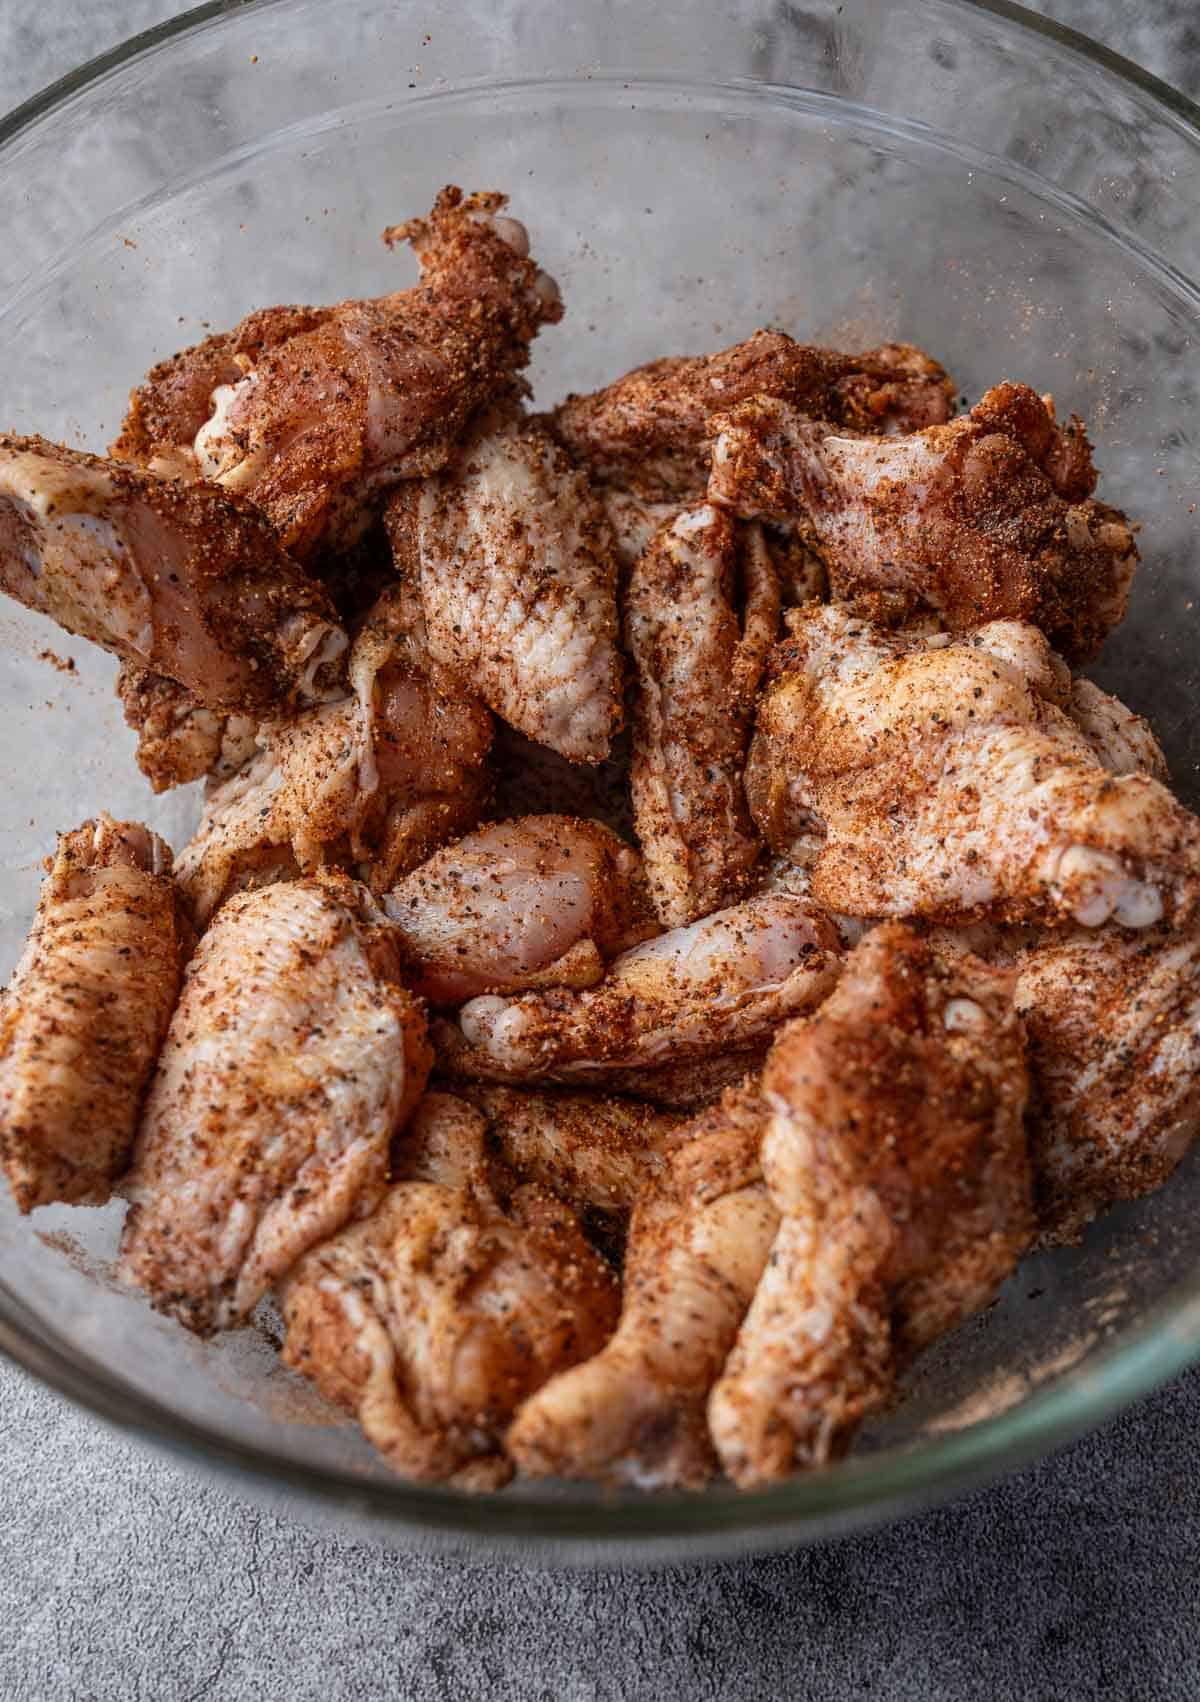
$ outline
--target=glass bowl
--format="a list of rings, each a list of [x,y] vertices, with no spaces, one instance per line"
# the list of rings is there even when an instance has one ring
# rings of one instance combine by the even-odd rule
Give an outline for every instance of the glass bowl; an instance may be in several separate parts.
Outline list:
[[[542,399],[595,384],[650,356],[728,344],[763,323],[852,346],[900,335],[936,352],[970,398],[1005,375],[1048,390],[1093,427],[1106,497],[1141,518],[1144,559],[1131,616],[1104,656],[1096,676],[1154,719],[1184,799],[1200,803],[1195,523],[1200,230],[1195,214],[1200,112],[1131,66],[1013,7],[934,0],[736,0],[726,9],[672,0],[581,3],[267,0],[206,6],[68,78],[0,126],[0,363],[3,424],[99,448],[115,433],[128,386],[157,358],[264,303],[372,294],[409,280],[411,263],[378,242],[384,225],[427,208],[443,183],[506,189],[569,305],[566,321],[539,338],[532,377]],[[45,1209],[25,1223],[0,1206],[0,1346],[46,1381],[109,1420],[315,1516],[401,1544],[456,1545],[589,1562],[687,1556],[791,1544],[912,1509],[1048,1449],[1176,1371],[1200,1349],[1200,1164],[1188,1162],[1163,1192],[1096,1223],[1083,1246],[1028,1260],[993,1306],[919,1364],[904,1403],[870,1428],[848,1462],[765,1493],[651,1496],[532,1485],[481,1499],[402,1483],[275,1356],[270,1321],[202,1344],[114,1287],[109,1275],[120,1210]],[[0,955],[16,960],[52,836],[99,807],[146,818],[179,844],[198,813],[193,792],[154,800],[138,776],[112,687],[113,661],[7,605],[2,640]],[[76,661],[72,673],[48,667],[45,650]]]

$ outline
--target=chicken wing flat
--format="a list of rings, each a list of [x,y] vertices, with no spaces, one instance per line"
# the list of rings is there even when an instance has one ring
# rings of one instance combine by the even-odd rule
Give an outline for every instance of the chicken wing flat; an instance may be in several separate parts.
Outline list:
[[[504,719],[523,733],[574,761],[597,763],[606,757],[622,716],[622,678],[616,597],[616,561],[611,533],[599,499],[540,422],[513,419],[508,409],[487,417],[444,473],[395,493],[386,513],[398,570],[420,586],[430,653],[439,664],[455,672]]]
[[[498,215],[506,197],[492,193],[466,195],[454,187],[443,190],[429,216],[391,228],[385,240],[413,244],[423,275],[418,288],[323,308],[281,307],[254,312],[226,337],[212,338],[155,368],[133,396],[123,431],[111,451],[117,458],[206,479],[252,500],[267,515],[285,544],[299,559],[353,542],[398,480],[424,475],[444,465],[471,414],[510,382],[526,361],[537,328],[562,316],[557,289],[528,256],[528,238],[521,224]]]
[[[763,1182],[759,1150],[767,1109],[753,1088],[731,1090],[722,1101],[679,1132],[665,1171],[637,1203],[630,1231],[619,1326],[599,1354],[545,1384],[519,1411],[508,1436],[508,1450],[521,1470],[531,1476],[592,1477],[650,1488],[699,1488],[713,1476],[717,1464],[706,1422],[705,1404],[758,1284],[778,1227],[779,1217]]]
[[[484,1119],[476,1109],[446,1094],[431,1093],[423,1100],[401,1145],[400,1175],[372,1216],[305,1255],[284,1288],[285,1361],[314,1380],[323,1392],[357,1416],[367,1437],[397,1471],[414,1479],[453,1479],[461,1488],[495,1488],[512,1473],[501,1449],[513,1411],[546,1379],[599,1348],[615,1323],[619,1299],[616,1278],[584,1238],[570,1209],[536,1187],[517,1187],[499,1199],[497,1166],[488,1163]]]
[[[207,483],[187,484],[120,465],[34,437],[0,436],[0,588],[22,604],[55,620],[63,629],[99,644],[135,666],[171,677],[208,708],[268,712],[292,701],[314,701],[337,693],[347,639],[324,592],[282,548],[272,528],[254,506]]]
[[[138,734],[136,762],[156,793],[205,778],[228,779],[257,753],[258,717],[209,709],[175,681],[125,662],[118,673],[117,694],[123,704],[126,723]]]
[[[196,948],[148,1096],[125,1192],[133,1204],[123,1235],[119,1275],[199,1334],[237,1325],[307,1249],[375,1207],[387,1182],[390,1143],[423,1090],[430,1063],[423,1012],[401,984],[398,948],[368,892],[343,876],[331,873],[233,897]]]
[[[476,825],[489,789],[487,758],[492,736],[492,716],[478,701],[443,695],[444,676],[424,664],[418,635],[404,625],[406,602],[401,592],[386,595],[355,641],[348,670],[355,694],[288,720],[266,722],[258,731],[256,756],[210,793],[199,828],[178,859],[177,874],[200,927],[231,892],[332,864],[350,868],[380,893],[440,845]]]
[[[1195,926],[1178,933],[1161,926],[1136,933],[1114,928],[1045,936],[1019,956],[1016,1006],[1026,1025],[1033,1090],[1030,1132],[1042,1240],[1048,1244],[1078,1240],[1087,1223],[1116,1200],[1140,1197],[1165,1183],[1200,1129],[1200,933]]]
[[[1029,1244],[1033,1233],[1032,1187],[1023,1124],[1027,1088],[1021,1026],[1013,1010],[1011,978],[964,957],[940,964],[927,944],[901,923],[877,928],[852,952],[836,991],[813,1017],[790,1024],[771,1049],[761,1088],[771,1113],[762,1142],[762,1172],[781,1221],[757,1289],[708,1408],[711,1434],[726,1472],[741,1486],[762,1485],[841,1453],[861,1420],[889,1397],[898,1370],[911,1356],[989,1302]]]
[[[791,618],[792,638],[776,652],[777,677],[761,704],[745,781],[752,815],[771,848],[812,864],[812,896],[829,909],[861,916],[917,915],[949,922],[971,917],[1020,922],[1056,917],[1095,927],[1110,918],[1134,928],[1189,915],[1200,892],[1200,824],[1151,775],[1111,773],[1063,705],[1070,702],[1070,679],[1036,627],[996,622],[959,641],[886,633],[836,607],[807,609]]]
[[[994,619],[1034,621],[1069,660],[1086,660],[1124,616],[1137,559],[1132,529],[1120,512],[1090,498],[1095,478],[1083,425],[1076,419],[1060,429],[1045,402],[1024,385],[1005,383],[989,391],[967,416],[903,436],[839,436],[788,402],[756,396],[716,421],[709,500],[751,519],[806,518],[828,571],[834,600],[846,601],[881,592],[905,595],[914,606],[934,610],[951,630],[971,629]]]
[[[814,1005],[828,992],[840,968],[841,944],[833,924],[813,905],[782,895],[748,901],[639,945],[615,959],[600,985],[581,991],[554,989],[511,997],[481,996],[461,1007],[456,1024],[442,1023],[434,1034],[446,1067],[453,1073],[478,1079],[610,1084],[617,1078],[623,1091],[636,1091],[637,1072],[739,1052],[768,1036],[782,1020]]]
[[[707,469],[707,442],[711,420],[750,396],[778,397],[801,413],[851,431],[911,431],[947,420],[954,409],[954,387],[941,366],[910,345],[890,344],[854,355],[799,344],[782,332],[759,330],[744,342],[708,356],[663,358],[633,370],[598,392],[569,396],[553,414],[554,428],[561,441],[597,479],[627,488],[648,500],[695,503],[703,494]]]
[[[743,781],[753,705],[766,656],[777,636],[780,608],[778,583],[758,527],[751,528],[741,547],[732,520],[708,505],[685,512],[660,530],[631,570],[625,595],[625,631],[637,678],[631,781],[635,826],[659,920],[669,927],[681,926],[739,899],[747,888],[762,846],[747,809]],[[740,554],[744,563],[744,611],[740,618],[736,604]]]
[[[507,993],[538,986],[589,986],[602,979],[605,963],[628,945],[635,905],[631,882],[638,870],[638,855],[598,823],[564,816],[542,815],[491,825],[439,851],[403,879],[385,896],[384,909],[404,940],[415,990],[436,1004],[456,1005],[485,992]]]
[[[171,1015],[192,937],[171,878],[171,850],[143,826],[102,816],[61,837],[44,884],[28,944],[0,1005],[0,1154],[17,1206],[23,1213],[52,1202],[97,1204],[109,1199],[114,1179],[128,1164],[144,1094]]]

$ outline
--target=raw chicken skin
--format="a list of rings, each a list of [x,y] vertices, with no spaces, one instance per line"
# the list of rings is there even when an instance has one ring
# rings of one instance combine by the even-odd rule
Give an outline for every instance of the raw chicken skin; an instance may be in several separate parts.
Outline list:
[[[802,610],[791,617],[792,638],[775,652],[775,681],[764,696],[747,770],[747,792],[755,822],[771,847],[812,866],[812,896],[832,910],[860,916],[917,915],[952,923],[969,917],[1020,922],[1057,918],[1095,927],[1110,918],[1133,928],[1192,913],[1200,887],[1200,825],[1159,782],[1143,772],[1115,775],[1103,766],[1092,743],[1062,705],[1072,703],[1070,677],[1035,627],[999,621],[959,640],[888,633],[835,607]]]
[[[479,997],[462,1006],[457,1025],[441,1023],[434,1035],[449,1070],[472,1078],[605,1083],[613,1075],[738,1051],[769,1035],[780,1021],[819,1002],[831,987],[840,967],[841,946],[835,927],[813,906],[785,895],[748,901],[637,946],[615,959],[600,985],[580,992],[558,989],[512,997]]]
[[[729,518],[707,505],[685,512],[660,530],[630,572],[625,598],[625,635],[637,678],[631,780],[635,826],[660,921],[667,927],[683,926],[743,897],[762,847],[744,799],[743,778],[754,701],[766,656],[777,636],[780,608],[778,583],[758,526],[740,542]],[[736,608],[739,553],[742,558],[743,610]]]
[[[431,1062],[422,1010],[400,983],[397,946],[367,891],[341,875],[329,873],[233,897],[196,948],[150,1090],[125,1191],[132,1203],[122,1242],[119,1276],[145,1292],[153,1304],[201,1334],[239,1324],[309,1248],[375,1207],[387,1182],[390,1143],[422,1092]]]
[[[367,1221],[346,1229],[302,1259],[284,1289],[285,1360],[358,1418],[365,1435],[397,1471],[414,1479],[450,1479],[463,1488],[496,1488],[512,1473],[501,1449],[504,1432],[518,1404],[547,1378],[598,1348],[616,1322],[617,1280],[585,1241],[569,1208],[533,1187],[516,1187],[486,1155],[484,1119],[476,1110],[447,1094],[431,1093],[424,1098],[401,1145],[399,1178]]]
[[[1103,767],[1114,775],[1143,773],[1166,785],[1170,783],[1166,759],[1149,723],[1087,679],[1081,677],[1072,681],[1070,698],[1065,706],[1068,714],[1083,733]]]
[[[954,388],[943,369],[922,352],[905,344],[890,344],[855,355],[799,344],[782,332],[759,330],[743,343],[707,356],[663,358],[633,370],[598,392],[569,396],[553,414],[554,431],[578,460],[599,480],[626,488],[648,500],[695,503],[703,494],[707,468],[707,439],[712,418],[751,396],[778,397],[806,415],[853,431],[911,431],[947,420],[953,410]]]
[[[582,476],[540,423],[511,418],[506,410],[486,418],[445,473],[396,493],[386,514],[398,570],[420,586],[430,653],[517,730],[574,761],[596,763],[605,759],[622,716],[622,671],[618,639],[615,552],[603,507]]]
[[[842,1453],[861,1420],[889,1399],[897,1373],[911,1356],[988,1303],[1026,1249],[1033,1234],[1032,1188],[1023,1125],[1026,1091],[1022,1028],[1012,1009],[1012,978],[962,956],[946,965],[905,925],[890,922],[871,932],[849,957],[837,989],[816,1015],[790,1024],[772,1048],[761,1086],[770,1114],[762,1144],[762,1174],[781,1221],[760,1281],[708,1409],[711,1434],[726,1472],[743,1488],[771,1482]]]
[[[1060,429],[1045,402],[1025,386],[1007,383],[990,390],[967,416],[905,435],[882,437],[836,435],[789,403],[758,396],[716,421],[709,500],[745,517],[784,520],[804,516],[827,568],[835,601],[851,601],[866,594],[895,593],[937,613],[951,630],[972,629],[995,619],[1019,619],[1039,624],[1055,647],[1072,660],[1086,659],[1124,616],[1137,559],[1132,529],[1119,511],[1089,499],[1095,480],[1082,422]]]
[[[372,300],[349,300],[327,308],[281,307],[254,312],[226,339],[211,339],[155,368],[135,393],[114,456],[191,477],[205,476],[251,500],[267,515],[287,547],[303,560],[323,548],[352,544],[395,483],[434,471],[448,460],[470,414],[514,381],[539,327],[562,316],[556,286],[529,258],[525,228],[499,214],[506,197],[489,192],[467,195],[452,186],[442,191],[430,215],[385,232],[387,242],[410,241],[421,265],[421,285]],[[200,397],[207,385],[210,401],[201,415]]]
[[[703,1487],[718,1464],[707,1430],[705,1406],[760,1279],[780,1220],[762,1181],[759,1150],[767,1109],[753,1088],[741,1088],[678,1132],[665,1171],[637,1204],[629,1234],[620,1324],[599,1355],[551,1380],[522,1407],[508,1435],[508,1450],[521,1470],[531,1476],[592,1477],[655,1489]]]
[[[589,986],[602,979],[605,963],[629,943],[633,912],[631,881],[638,871],[638,855],[596,822],[544,814],[492,825],[439,851],[401,881],[384,898],[384,909],[403,939],[415,990],[437,1005],[457,1005],[483,992],[509,992],[537,986]]]
[[[672,521],[682,512],[680,503],[649,501],[619,487],[599,486],[598,493],[608,520],[619,567],[624,570],[632,568],[658,531],[667,522]]]
[[[1140,1197],[1163,1184],[1190,1147],[1200,1127],[1200,930],[1194,925],[1180,932],[1162,926],[1136,933],[1118,929],[1045,935],[1019,955],[1015,1003],[1027,1029],[1033,1090],[1029,1131],[1043,1244],[1078,1240],[1090,1220],[1116,1200]]]
[[[136,666],[171,677],[208,708],[267,712],[294,701],[316,701],[338,691],[347,640],[322,589],[289,557],[258,509],[206,483],[186,484],[120,465],[34,437],[0,436],[0,588],[25,606],[51,617],[67,631],[95,642]]]
[[[171,852],[162,840],[140,825],[100,816],[61,838],[43,887],[29,942],[0,1005],[0,1156],[20,1212],[54,1202],[103,1204],[130,1157],[142,1100],[175,1003],[192,937],[171,878]]]

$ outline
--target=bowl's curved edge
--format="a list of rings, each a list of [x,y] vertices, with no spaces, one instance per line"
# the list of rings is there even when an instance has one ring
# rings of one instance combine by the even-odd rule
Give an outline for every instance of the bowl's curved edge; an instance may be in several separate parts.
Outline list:
[[[281,0],[206,0],[129,38],[91,58],[33,95],[0,118],[0,147],[84,89],[174,39],[227,17],[267,11]],[[1045,38],[1147,94],[1200,140],[1200,105],[1138,63],[1077,30],[1032,11],[1014,0],[954,0],[954,4],[991,16]]]
[[[1200,132],[1200,104],[1136,62],[1081,31],[1035,12],[1013,0],[956,0],[956,4],[991,15],[1045,37],[1078,56],[1095,64],[1107,72],[1137,87],[1167,109],[1193,132]]]
[[[277,4],[279,0],[202,0],[202,3],[124,39],[109,49],[86,60],[69,72],[48,84],[0,118],[0,146],[4,146],[26,129],[84,90],[147,53],[152,52],[171,40],[227,16],[262,10]]]

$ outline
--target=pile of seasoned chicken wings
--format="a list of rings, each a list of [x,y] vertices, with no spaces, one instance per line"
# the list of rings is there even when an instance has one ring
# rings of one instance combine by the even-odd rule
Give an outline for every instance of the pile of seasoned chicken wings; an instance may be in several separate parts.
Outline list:
[[[716,355],[664,358],[538,415],[522,375],[534,336],[563,309],[501,196],[444,190],[430,214],[385,233],[415,248],[421,282],[380,299],[264,309],[150,371],[108,456],[0,436],[0,586],[121,659],[117,687],[153,789],[205,781],[203,817],[177,855],[147,828],[100,814],[59,838],[26,950],[0,1007],[0,1152],[18,1208],[127,1199],[118,1275],[194,1332],[237,1328],[272,1294],[285,1320],[284,1360],[348,1411],[397,1472],[479,1489],[522,1473],[657,1487],[768,1483],[837,1458],[927,1345],[988,1304],[1027,1248],[1075,1239],[1101,1209],[1163,1183],[1200,1123],[1200,824],[1173,796],[1149,726],[1076,672],[1124,615],[1137,556],[1132,525],[1099,500],[1085,426],[1021,383],[1000,383],[963,414],[943,367],[907,344],[839,354],[767,329]]]

